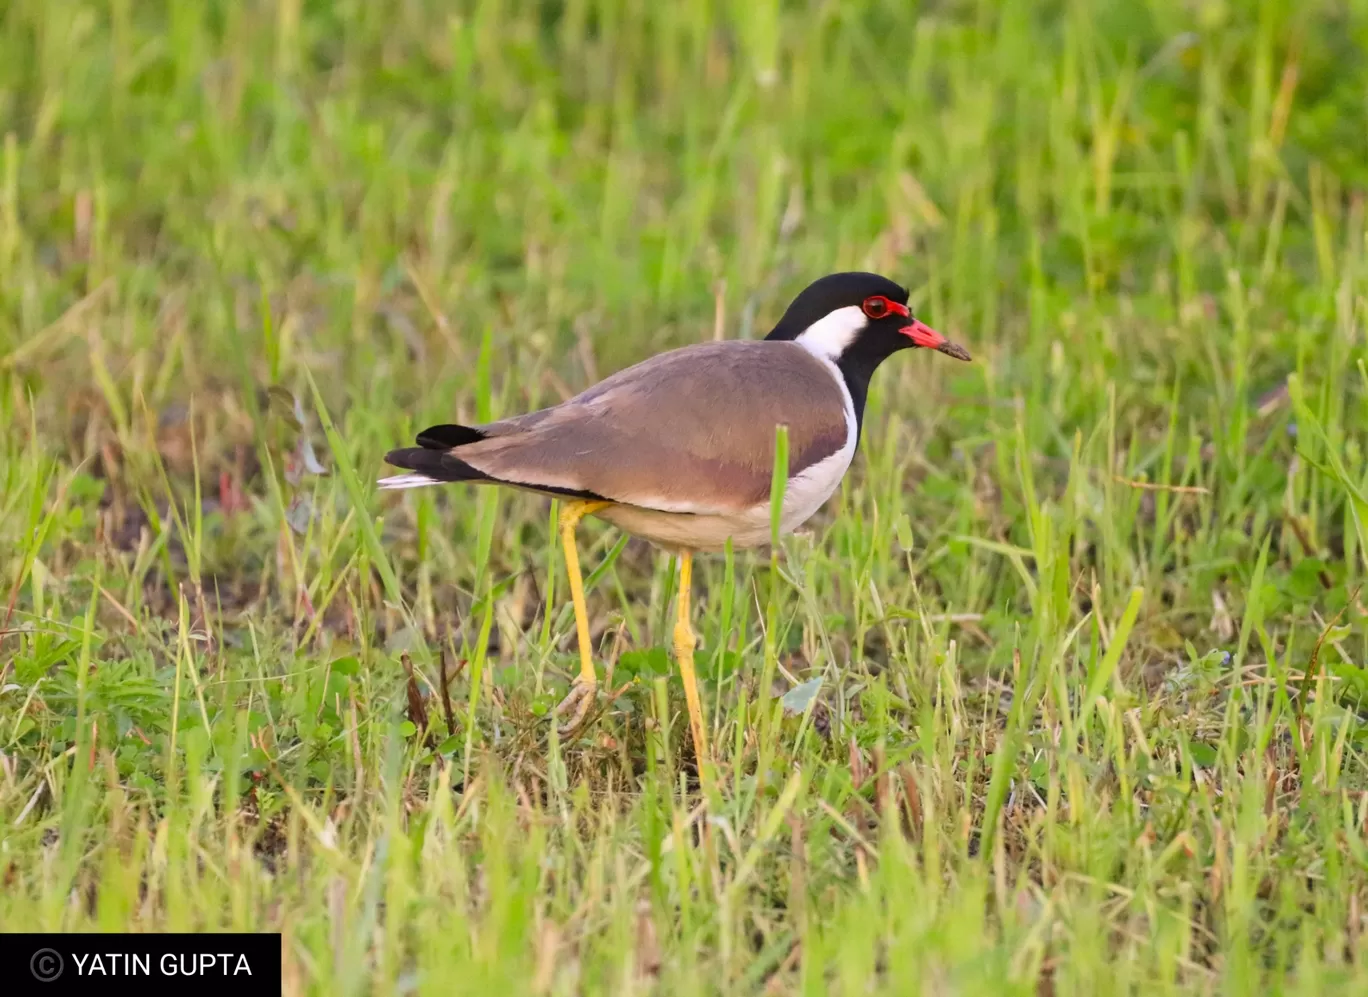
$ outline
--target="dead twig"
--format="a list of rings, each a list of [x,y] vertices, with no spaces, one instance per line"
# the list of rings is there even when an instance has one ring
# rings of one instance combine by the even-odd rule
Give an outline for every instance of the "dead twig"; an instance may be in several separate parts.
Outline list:
[[[1203,486],[1190,486],[1172,485],[1134,480],[1118,475],[1114,475],[1114,480],[1135,489],[1183,494],[1210,494],[1210,489]]]

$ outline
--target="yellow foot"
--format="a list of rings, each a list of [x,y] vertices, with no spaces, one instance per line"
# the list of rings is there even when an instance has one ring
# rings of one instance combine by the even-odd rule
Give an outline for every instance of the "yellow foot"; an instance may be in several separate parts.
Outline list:
[[[575,736],[584,726],[597,698],[597,681],[587,681],[577,678],[564,698],[553,711],[553,715],[559,717],[565,714],[569,715],[568,721],[559,728],[560,737],[567,738]]]

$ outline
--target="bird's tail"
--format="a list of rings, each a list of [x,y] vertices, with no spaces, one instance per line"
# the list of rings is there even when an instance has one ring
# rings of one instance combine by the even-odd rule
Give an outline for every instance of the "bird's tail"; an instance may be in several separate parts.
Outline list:
[[[451,482],[489,480],[487,476],[453,454],[453,448],[483,439],[484,433],[469,427],[445,425],[432,427],[418,434],[418,447],[394,449],[385,455],[385,463],[412,472],[379,479],[378,484],[382,490],[408,489]]]
[[[396,490],[409,489],[432,485],[442,484],[440,480],[419,473],[390,476],[378,479],[377,484],[380,490]]]

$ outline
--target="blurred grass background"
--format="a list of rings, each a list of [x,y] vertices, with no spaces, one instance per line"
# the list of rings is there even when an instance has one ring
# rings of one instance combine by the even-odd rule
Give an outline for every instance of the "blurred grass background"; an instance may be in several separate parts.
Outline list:
[[[968,2],[200,2],[9,0],[0,9],[0,927],[58,930],[282,930],[286,993],[1350,993],[1368,988],[1365,559],[1365,201],[1368,178],[1368,5],[1359,0]],[[379,456],[430,423],[491,418],[553,402],[656,350],[713,337],[760,336],[810,278],[850,267],[881,271],[910,286],[918,315],[972,351],[975,365],[899,356],[876,376],[861,452],[841,494],[778,557],[703,558],[696,570],[700,660],[721,779],[701,798],[667,644],[673,580],[669,561],[597,524],[581,530],[599,663],[625,691],[581,740],[561,744],[544,719],[576,668],[572,622],[545,500],[456,488],[378,498]]]

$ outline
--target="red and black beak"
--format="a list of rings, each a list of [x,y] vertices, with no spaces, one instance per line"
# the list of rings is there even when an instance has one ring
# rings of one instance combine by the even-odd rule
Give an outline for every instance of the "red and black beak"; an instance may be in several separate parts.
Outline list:
[[[902,328],[900,332],[909,337],[917,346],[934,349],[947,355],[966,362],[972,359],[964,348],[949,341],[939,333],[919,320],[913,319],[911,324]]]

